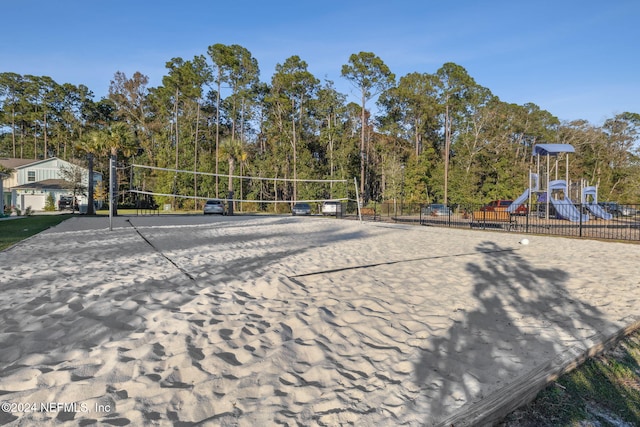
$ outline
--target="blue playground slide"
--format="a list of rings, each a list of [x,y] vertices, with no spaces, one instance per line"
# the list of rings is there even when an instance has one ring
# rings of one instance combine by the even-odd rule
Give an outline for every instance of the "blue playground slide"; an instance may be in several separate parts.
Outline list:
[[[551,202],[555,208],[558,217],[575,222],[580,221],[580,213],[571,200],[567,196],[562,200],[557,200],[552,197]],[[595,200],[596,195],[596,191],[595,187],[588,187],[583,190],[583,199],[587,195],[591,195],[595,201],[583,203],[594,216],[607,220],[612,218],[612,215],[604,210]],[[526,189],[507,209],[507,212],[512,213],[516,212],[520,205],[526,202],[530,193],[530,189]],[[565,181],[561,180],[550,181],[549,187],[554,190],[565,190],[566,186]],[[582,221],[585,222],[589,219],[589,214],[582,214]],[[541,197],[538,202],[546,200],[546,197]],[[537,175],[532,174],[533,178],[537,179]],[[546,196],[545,192],[542,196]]]
[[[582,197],[583,203],[587,208],[595,217],[600,218],[607,220],[612,219],[612,214],[608,212],[601,206],[597,203],[597,188],[593,186],[583,188],[582,193]],[[591,195],[592,201],[587,201],[588,197],[586,197]]]
[[[565,199],[559,200],[552,198],[550,200],[554,207],[558,216],[565,219],[575,222],[580,221],[581,214],[570,199],[565,197]],[[589,219],[589,214],[582,214],[582,221],[585,222]]]
[[[529,189],[526,189],[521,196],[520,196],[509,205],[506,210],[510,213],[514,213],[518,207],[524,203],[528,198],[529,196]]]
[[[608,220],[612,219],[612,214],[608,212],[599,205],[596,203],[591,202],[591,203],[584,204],[590,212],[596,217]]]

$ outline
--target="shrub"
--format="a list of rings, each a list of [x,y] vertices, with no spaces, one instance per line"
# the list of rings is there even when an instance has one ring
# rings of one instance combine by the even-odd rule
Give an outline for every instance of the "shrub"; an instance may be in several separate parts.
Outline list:
[[[47,197],[47,198],[44,210],[47,211],[55,211],[55,200],[53,194],[54,193],[49,193]]]

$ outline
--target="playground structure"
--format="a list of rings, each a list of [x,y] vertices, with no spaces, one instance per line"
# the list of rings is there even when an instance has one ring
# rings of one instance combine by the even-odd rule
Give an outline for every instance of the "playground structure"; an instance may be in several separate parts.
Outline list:
[[[582,188],[581,197],[581,203],[596,217],[601,218],[606,220],[610,220],[613,216],[612,214],[606,211],[603,207],[598,204],[597,190],[597,186],[587,186]]]
[[[604,210],[598,203],[597,196],[597,186],[583,186],[584,180],[581,180],[580,203],[589,213],[585,213],[578,209],[570,197],[570,192],[572,185],[569,179],[569,153],[575,153],[574,147],[569,144],[539,144],[534,146],[533,153],[536,157],[536,172],[529,171],[529,186],[506,210],[510,213],[515,213],[519,206],[526,202],[530,208],[535,205],[539,217],[544,218],[554,217],[575,222],[585,222],[589,220],[590,214],[597,218],[608,220],[613,216]],[[560,154],[565,154],[565,179],[559,179],[559,158]],[[541,162],[541,156],[546,157],[546,163]],[[555,179],[550,179],[553,172]],[[554,163],[551,162],[551,157],[554,157]]]

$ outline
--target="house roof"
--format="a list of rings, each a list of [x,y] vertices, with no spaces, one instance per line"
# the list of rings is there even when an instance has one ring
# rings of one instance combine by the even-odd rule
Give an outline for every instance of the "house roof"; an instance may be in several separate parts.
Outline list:
[[[81,164],[78,163],[78,160],[73,159],[65,160],[58,157],[50,157],[46,159],[26,159],[16,158],[0,157],[0,165],[10,170],[21,169],[27,167],[32,167],[36,166],[40,164],[51,162],[60,162],[64,164],[67,163],[79,167],[84,170],[87,170],[87,168]],[[94,170],[94,175],[99,175],[101,178],[103,174]]]
[[[10,158],[0,158],[0,164],[4,167],[9,169],[13,169],[34,163],[38,162],[41,160],[33,159]]]
[[[13,189],[23,189],[46,190],[69,190],[73,188],[73,184],[65,180],[59,179],[49,179],[47,180],[39,181],[21,185],[13,187]]]
[[[56,157],[51,157],[44,159],[30,159],[8,158],[0,158],[0,165],[13,169],[18,168],[22,168],[28,166],[33,166],[41,163],[45,163],[55,161],[66,163],[70,163],[79,167],[84,168],[84,167],[78,164],[73,160],[66,160]]]

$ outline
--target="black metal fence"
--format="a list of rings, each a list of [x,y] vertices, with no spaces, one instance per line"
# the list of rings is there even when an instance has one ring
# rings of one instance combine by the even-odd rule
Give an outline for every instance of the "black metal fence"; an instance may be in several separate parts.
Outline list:
[[[581,238],[604,239],[640,242],[640,205],[621,205],[614,203],[603,203],[599,205],[585,204],[557,205],[540,203],[529,206],[524,204],[514,213],[509,213],[503,208],[494,208],[479,204],[475,205],[453,206],[399,203],[388,202],[369,205],[360,209],[363,219],[375,221],[386,221],[419,225],[501,231],[522,233],[565,236]],[[349,202],[344,205],[344,217],[357,219],[358,211],[356,202]]]

